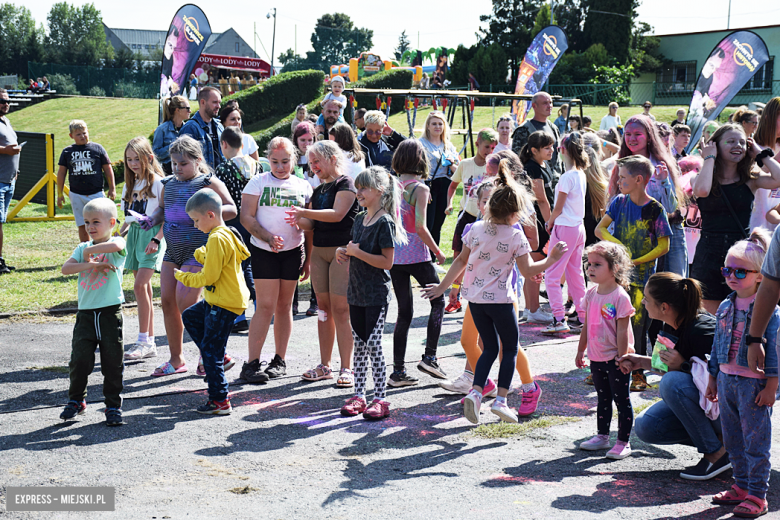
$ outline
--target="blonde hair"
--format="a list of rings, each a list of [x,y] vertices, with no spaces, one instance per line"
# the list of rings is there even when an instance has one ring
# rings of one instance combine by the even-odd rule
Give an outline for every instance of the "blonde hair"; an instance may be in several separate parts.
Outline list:
[[[128,203],[132,203],[132,196],[135,183],[141,180],[145,181],[145,185],[140,192],[140,196],[147,199],[156,197],[151,189],[157,176],[160,180],[164,177],[162,169],[153,152],[151,145],[146,137],[139,136],[132,139],[128,142],[124,152],[124,171],[125,195],[123,199]],[[138,179],[135,174],[127,165],[128,162],[127,155],[128,150],[132,150],[138,156],[141,166],[141,173]]]
[[[602,140],[594,133],[587,133],[582,136],[583,140],[586,145],[585,151],[589,159],[589,164],[583,170],[586,176],[588,192],[591,203],[591,211],[593,216],[596,220],[600,220],[603,216],[605,212],[608,199],[608,178],[606,173],[600,163]]]
[[[747,261],[749,263],[752,270],[760,271],[771,240],[771,234],[768,230],[759,227],[753,230],[748,238],[737,242],[729,248],[727,255]]]
[[[316,155],[320,158],[329,162],[334,158],[336,159],[335,169],[339,175],[342,175],[345,170],[346,172],[346,159],[343,152],[336,142],[328,140],[323,140],[312,144],[307,150],[306,155],[310,162],[312,155]]]
[[[169,152],[170,155],[177,154],[182,155],[192,160],[197,163],[197,173],[202,174],[208,174],[212,172],[210,165],[205,161],[201,144],[189,135],[184,135],[179,137],[170,145]]]
[[[361,189],[375,189],[381,193],[381,197],[380,201],[382,209],[389,215],[395,226],[395,232],[394,241],[398,244],[408,244],[408,239],[407,234],[401,222],[400,213],[400,207],[404,190],[397,178],[389,173],[386,169],[380,166],[372,166],[358,174],[354,183],[356,188]]]
[[[96,213],[107,217],[117,219],[117,208],[113,201],[104,197],[89,200],[83,209],[83,214],[92,214]]]
[[[266,155],[269,159],[272,152],[278,149],[282,149],[290,155],[290,160],[293,165],[297,164],[298,154],[297,149],[290,139],[278,136],[270,140],[267,148]]]
[[[69,126],[69,133],[73,133],[75,130],[80,129],[88,129],[86,121],[75,119],[70,121]]]
[[[163,102],[163,123],[172,120],[176,110],[180,108],[188,108],[188,113],[192,110],[189,101],[183,96],[178,95],[170,97],[166,97]]]
[[[442,142],[445,148],[445,150],[450,143],[450,129],[445,115],[442,111],[434,110],[427,115],[424,125],[423,138],[430,142],[431,135],[428,126],[431,119],[437,118],[443,121],[443,131],[441,135]]]
[[[386,116],[381,111],[377,110],[371,110],[366,112],[363,118],[364,122],[366,126],[370,124],[377,124],[383,127],[386,122]]]
[[[625,246],[613,242],[601,241],[586,248],[584,252],[585,256],[592,254],[602,257],[607,263],[609,269],[617,283],[625,289],[629,289],[631,277],[634,267],[631,257]]]

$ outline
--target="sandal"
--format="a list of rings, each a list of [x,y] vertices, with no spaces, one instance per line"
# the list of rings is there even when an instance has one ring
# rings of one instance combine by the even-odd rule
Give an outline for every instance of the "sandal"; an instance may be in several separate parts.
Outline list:
[[[734,516],[742,518],[757,518],[768,513],[768,502],[748,494],[745,498],[745,500],[735,507],[733,511]]]
[[[306,381],[316,381],[333,378],[331,368],[323,364],[319,364],[313,369],[308,370],[300,377]]]
[[[173,367],[173,365],[167,361],[161,365],[157,367],[151,375],[154,377],[166,376],[175,374],[180,373],[184,373],[188,371],[186,364],[184,364],[177,368]]]
[[[735,483],[730,489],[716,494],[712,499],[712,503],[720,505],[737,505],[741,503],[746,499],[748,492],[739,488]]]
[[[339,376],[336,383],[336,386],[342,388],[350,388],[354,386],[354,375],[352,370],[348,368],[342,368],[340,371]]]

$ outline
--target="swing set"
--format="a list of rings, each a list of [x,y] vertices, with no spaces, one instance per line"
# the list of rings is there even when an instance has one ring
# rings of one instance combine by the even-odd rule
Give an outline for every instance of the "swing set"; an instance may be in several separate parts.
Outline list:
[[[490,98],[491,102],[494,128],[496,119],[496,101],[508,100],[525,101],[532,101],[533,95],[529,94],[490,93],[475,91],[421,90],[346,88],[344,94],[348,98],[353,129],[355,112],[357,108],[356,95],[376,96],[376,109],[384,112],[388,120],[393,97],[404,98],[405,108],[409,130],[409,137],[414,138],[417,113],[420,100],[429,100],[434,111],[440,108],[445,114],[452,135],[464,135],[464,143],[458,155],[462,155],[469,143],[472,156],[475,152],[472,125],[475,107],[475,99],[480,98]],[[578,99],[565,99],[560,96],[552,96],[553,104],[559,106],[567,102],[570,107],[579,106],[580,116],[583,112],[582,101]],[[462,128],[454,129],[457,110],[461,107],[461,120]]]

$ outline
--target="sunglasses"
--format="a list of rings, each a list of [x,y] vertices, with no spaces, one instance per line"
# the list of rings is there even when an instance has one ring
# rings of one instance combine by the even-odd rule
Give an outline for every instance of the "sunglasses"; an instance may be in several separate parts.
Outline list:
[[[377,131],[371,130],[365,130],[365,133],[369,135],[378,135],[382,133],[382,130],[375,130]]]
[[[735,278],[740,280],[745,279],[748,273],[757,273],[760,271],[754,270],[750,270],[742,268],[721,267],[721,272],[724,278],[728,278],[734,272]]]
[[[2,99],[0,99],[0,104],[9,104],[10,102],[10,100]]]

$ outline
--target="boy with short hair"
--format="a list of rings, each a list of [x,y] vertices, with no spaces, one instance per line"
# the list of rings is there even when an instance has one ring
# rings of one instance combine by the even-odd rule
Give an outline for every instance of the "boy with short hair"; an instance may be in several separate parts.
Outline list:
[[[690,127],[684,124],[678,124],[673,127],[674,141],[672,148],[672,153],[677,160],[688,155],[685,151],[685,149],[690,142],[691,135],[691,131]]]
[[[476,222],[479,212],[475,188],[486,179],[487,157],[492,153],[499,141],[498,133],[493,128],[484,128],[479,131],[476,143],[477,148],[475,157],[461,160],[451,179],[451,183],[448,189],[446,215],[452,214],[452,201],[458,185],[463,182],[463,194],[461,200],[461,211],[458,217],[453,237],[452,246],[454,258],[458,256],[463,248],[462,235],[467,224]],[[457,277],[449,296],[449,302],[445,310],[446,314],[459,311],[461,307],[459,299],[459,285],[462,277]]]
[[[97,198],[86,203],[83,210],[85,228],[92,240],[80,243],[61,269],[63,275],[78,274],[78,311],[73,333],[71,359],[69,364],[70,384],[68,393],[69,401],[59,417],[64,420],[70,420],[86,411],[87,380],[94,367],[96,347],[100,349],[101,371],[104,377],[103,388],[106,407],[106,426],[123,425],[120,394],[123,389],[124,350],[123,337],[123,318],[120,305],[124,302],[124,293],[122,289],[122,275],[127,253],[124,238],[112,236],[117,217],[117,206],[108,198]]]
[[[654,172],[654,167],[647,158],[637,155],[632,155],[616,161],[619,168],[618,184],[621,194],[614,198],[596,229],[596,235],[603,239],[624,245],[628,250],[636,267],[632,275],[629,294],[636,313],[632,319],[632,327],[636,343],[637,353],[644,356],[647,352],[647,330],[648,322],[647,313],[642,301],[644,297],[643,289],[651,275],[655,273],[656,259],[668,252],[671,230],[666,213],[661,203],[649,196],[646,191],[647,184]],[[647,387],[647,380],[640,369],[634,373],[631,386],[631,391],[644,391]],[[609,233],[608,228],[614,221],[614,235]]]
[[[239,234],[226,227],[221,217],[222,201],[212,189],[205,188],[196,192],[187,202],[185,209],[198,230],[209,235],[207,243],[195,251],[194,258],[204,266],[198,274],[174,270],[175,278],[187,287],[205,287],[204,299],[182,312],[182,320],[187,331],[200,350],[208,384],[209,400],[196,410],[201,414],[226,415],[232,412],[224,369],[224,361],[227,342],[236,317],[244,312],[248,304],[249,292],[244,280],[240,263],[251,255]]]
[[[64,200],[64,193],[65,177],[69,173],[69,186],[72,211],[78,227],[80,241],[85,242],[89,240],[82,215],[85,205],[92,199],[104,197],[103,188],[103,181],[104,175],[108,185],[108,197],[112,202],[116,197],[115,180],[110,160],[105,149],[98,143],[90,142],[87,124],[81,120],[72,120],[69,124],[69,135],[74,143],[63,150],[60,157],[57,178],[58,197],[57,202],[58,207],[62,208]]]

